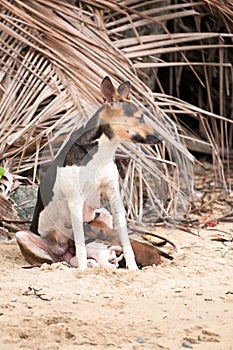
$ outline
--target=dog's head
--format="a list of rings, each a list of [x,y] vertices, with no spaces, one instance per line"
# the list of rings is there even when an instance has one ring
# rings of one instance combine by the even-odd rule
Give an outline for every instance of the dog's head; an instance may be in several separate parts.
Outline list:
[[[106,128],[106,133],[111,140],[112,138],[122,141],[129,141],[146,144],[156,144],[162,142],[162,137],[155,131],[151,125],[150,118],[146,115],[138,105],[130,100],[130,93],[131,85],[129,81],[123,82],[116,90],[109,77],[105,77],[101,84],[101,90],[105,103],[105,108],[102,109],[100,116],[103,129]]]

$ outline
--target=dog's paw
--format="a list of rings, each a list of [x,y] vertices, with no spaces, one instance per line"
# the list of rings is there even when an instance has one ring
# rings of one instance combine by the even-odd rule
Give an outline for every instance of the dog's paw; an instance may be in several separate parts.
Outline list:
[[[99,263],[94,259],[90,258],[88,259],[87,260],[87,264],[88,268],[96,268],[100,267]]]

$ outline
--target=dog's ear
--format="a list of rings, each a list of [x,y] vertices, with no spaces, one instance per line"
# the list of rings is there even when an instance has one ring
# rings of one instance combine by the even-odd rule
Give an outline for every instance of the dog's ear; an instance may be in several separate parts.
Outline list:
[[[118,92],[123,99],[129,100],[130,98],[130,93],[131,85],[130,81],[126,81],[122,83],[118,88]]]
[[[117,92],[110,79],[107,75],[103,80],[101,84],[101,92],[103,96],[105,102],[115,102],[117,98]]]

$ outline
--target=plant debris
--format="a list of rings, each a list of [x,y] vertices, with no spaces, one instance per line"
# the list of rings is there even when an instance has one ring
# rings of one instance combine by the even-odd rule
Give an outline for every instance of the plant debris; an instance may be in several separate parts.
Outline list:
[[[33,287],[29,286],[27,291],[26,289],[26,291],[21,294],[25,296],[29,296],[31,295],[35,296],[44,301],[50,301],[54,298],[50,298],[50,299],[44,297],[45,293],[41,293],[42,288],[38,289],[37,289]]]

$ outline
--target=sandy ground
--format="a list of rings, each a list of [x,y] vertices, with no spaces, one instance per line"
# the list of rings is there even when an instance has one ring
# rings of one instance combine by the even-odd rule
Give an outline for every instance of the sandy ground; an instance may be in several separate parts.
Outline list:
[[[83,272],[60,264],[46,265],[30,269],[21,268],[28,265],[22,256],[14,240],[0,243],[1,260],[0,313],[0,349],[31,349],[35,350],[80,349],[180,349],[191,348],[195,349],[228,350],[233,349],[233,283],[232,279],[233,263],[233,250],[222,256],[229,249],[222,243],[199,238],[183,231],[176,230],[168,236],[176,243],[178,249],[173,261],[165,260],[160,266],[146,268],[140,271],[89,269]],[[225,225],[221,229],[232,234],[232,224]],[[206,237],[204,230],[202,235]]]

